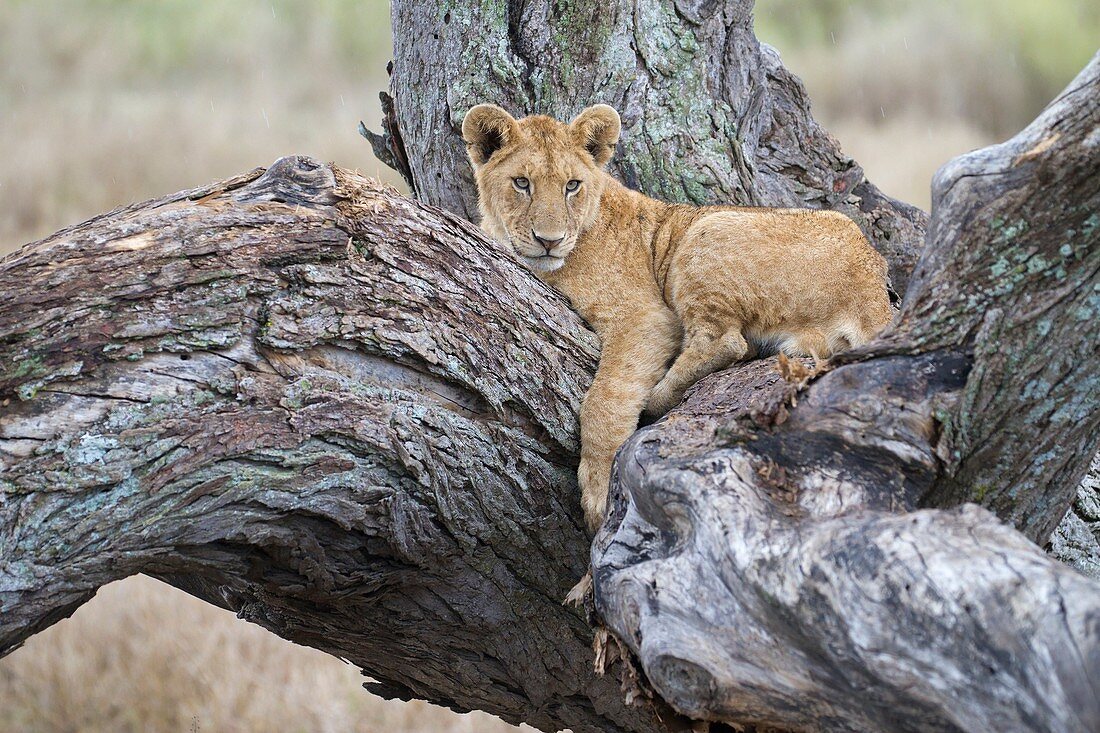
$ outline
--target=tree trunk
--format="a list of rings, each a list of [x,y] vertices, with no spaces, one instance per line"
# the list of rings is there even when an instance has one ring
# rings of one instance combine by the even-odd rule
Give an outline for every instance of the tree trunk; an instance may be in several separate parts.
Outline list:
[[[596,364],[597,343],[563,301],[460,218],[408,200],[338,168],[295,157],[224,183],[119,210],[32,244],[0,264],[0,653],[71,612],[105,583],[141,571],[160,577],[286,637],[353,661],[381,694],[487,711],[545,729],[657,731],[683,724],[660,700],[693,717],[808,730],[906,731],[1009,730],[1089,731],[1100,727],[1100,586],[1055,561],[982,508],[914,509],[981,498],[997,509],[1018,479],[1026,494],[1010,518],[1035,538],[1060,517],[1095,448],[1097,418],[1092,295],[1100,284],[1095,168],[1098,59],[1064,96],[1013,142],[954,163],[938,179],[932,234],[897,328],[801,390],[763,360],[713,376],[697,386],[681,409],[632,438],[617,460],[612,514],[589,553],[575,488],[576,410]],[[593,560],[596,607],[631,655],[620,656],[613,676],[596,676],[592,661],[609,667],[618,647],[592,628],[559,601]],[[730,6],[678,4],[678,22],[739,39]],[[774,88],[741,115],[810,120]],[[880,248],[909,210],[868,194],[881,208],[871,232]],[[770,191],[807,169],[764,168],[759,145],[753,191]],[[907,275],[903,235],[890,235],[894,276]],[[412,171],[424,161],[399,115],[392,129],[405,139]],[[766,83],[797,91],[790,77],[767,66]],[[537,4],[508,3],[519,23]],[[456,3],[437,22],[462,26]],[[760,125],[760,140],[778,139],[771,123]],[[420,12],[398,1],[394,19]],[[531,90],[552,83],[531,72]]]
[[[477,221],[476,190],[460,134],[462,117],[472,105],[492,101],[519,115],[539,113],[569,119],[591,103],[608,103],[622,114],[622,140],[610,170],[631,187],[668,201],[833,208],[852,216],[888,260],[894,287],[903,293],[920,250],[926,217],[921,210],[886,197],[864,178],[863,171],[809,115],[809,100],[800,81],[781,65],[777,51],[756,41],[752,26],[752,0],[450,0],[444,3],[392,0],[394,59],[384,135],[368,134],[379,157],[402,171],[416,198]]]

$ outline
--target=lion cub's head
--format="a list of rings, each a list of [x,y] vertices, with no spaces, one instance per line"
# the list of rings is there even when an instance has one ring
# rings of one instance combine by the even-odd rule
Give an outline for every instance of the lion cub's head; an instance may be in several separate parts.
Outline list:
[[[620,118],[613,108],[602,104],[587,108],[567,125],[545,116],[532,116],[517,120],[496,105],[484,104],[473,107],[463,119],[462,131],[477,180],[483,228],[498,240],[506,241],[532,270],[545,273],[559,269],[575,246],[579,235],[596,220],[607,177],[602,168],[611,157],[620,132]]]

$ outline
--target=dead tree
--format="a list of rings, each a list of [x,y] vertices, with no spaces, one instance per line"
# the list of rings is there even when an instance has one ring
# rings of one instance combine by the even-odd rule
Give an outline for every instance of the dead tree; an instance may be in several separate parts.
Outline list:
[[[927,247],[914,271],[923,215],[878,193],[809,118],[801,88],[751,36],[748,3],[644,2],[612,6],[609,26],[595,3],[452,3],[449,9],[396,1],[397,55],[394,109],[380,143],[409,174],[418,196],[461,212],[470,204],[453,129],[462,110],[493,88],[512,89],[513,111],[559,112],[587,100],[635,105],[619,171],[636,185],[672,197],[840,207],[856,216],[890,261],[896,287],[908,290],[897,328],[808,382],[796,362],[781,379],[773,361],[754,362],[705,379],[668,418],[639,432],[618,455],[610,519],[590,549],[575,491],[576,409],[593,373],[599,344],[566,304],[463,218],[408,199],[336,167],[294,157],[226,182],[118,210],[24,247],[0,265],[0,654],[73,611],[106,582],[144,571],[282,635],[355,662],[384,696],[426,699],[461,710],[481,709],[551,731],[656,731],[678,728],[684,716],[798,730],[919,731],[1093,731],[1100,723],[1100,586],[1040,551],[1097,449],[1096,289],[1100,287],[1096,163],[1100,58],[1030,127],[1008,143],[955,160],[938,175]],[[694,108],[654,110],[694,72],[719,112],[712,128],[674,125],[677,113],[697,122]],[[594,633],[584,617],[559,601],[592,561],[597,611],[619,642]],[[407,48],[434,27],[441,53],[416,59]],[[460,49],[471,71],[437,98],[434,83],[455,70]],[[410,118],[416,88],[435,116]],[[618,38],[634,28],[632,60]],[[577,98],[550,101],[559,86]]]

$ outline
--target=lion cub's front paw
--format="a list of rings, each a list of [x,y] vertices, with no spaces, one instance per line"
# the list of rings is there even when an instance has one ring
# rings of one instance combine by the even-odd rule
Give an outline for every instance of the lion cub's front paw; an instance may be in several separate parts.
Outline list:
[[[581,491],[581,501],[585,516],[586,523],[590,533],[595,534],[603,522],[607,501],[610,476],[610,461],[586,457],[582,457],[578,471],[578,479]]]
[[[667,413],[679,403],[682,395],[673,390],[672,391],[663,379],[652,391],[647,402],[644,412],[645,416],[650,419],[655,419],[660,417]]]

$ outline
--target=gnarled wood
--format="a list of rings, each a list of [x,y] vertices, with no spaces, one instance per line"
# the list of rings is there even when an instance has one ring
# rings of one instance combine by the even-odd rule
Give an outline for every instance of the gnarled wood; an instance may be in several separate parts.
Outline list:
[[[943,432],[936,452],[946,466],[922,503],[943,506],[971,500],[988,507],[1037,542],[1046,543],[1100,444],[1100,412],[1096,411],[1100,372],[1095,367],[1100,309],[1097,287],[1100,262],[1100,133],[1100,54],[1027,129],[1005,143],[956,158],[939,171],[933,183],[933,222],[928,234],[929,247],[916,272],[906,299],[900,324],[888,341],[920,353],[960,346],[972,350],[974,372],[955,404],[936,415]]]
[[[1093,457],[1089,471],[1078,487],[1072,508],[1059,525],[1051,539],[1051,554],[1092,578],[1100,580],[1100,452]]]
[[[759,723],[802,730],[911,731],[1091,731],[1100,729],[1100,584],[1067,568],[974,504],[948,511],[913,510],[982,499],[1034,538],[1044,538],[1065,510],[1098,445],[1096,331],[1081,324],[1096,321],[1100,270],[1096,131],[1100,125],[1100,55],[1030,128],[1008,143],[955,160],[938,174],[929,243],[904,304],[899,324],[799,393],[757,363],[708,379],[677,413],[635,435],[619,454],[614,511],[592,550],[597,608],[615,633],[635,653],[660,696],[691,717]]]
[[[462,710],[481,709],[547,729],[658,731],[651,709],[627,707],[616,680],[593,674],[590,627],[560,601],[586,568],[588,543],[575,493],[576,411],[595,367],[595,339],[558,296],[484,240],[470,223],[418,204],[346,172],[297,157],[236,179],[119,210],[21,249],[0,266],[0,653],[69,613],[107,582],[138,572],[160,577],[290,639],[350,660],[376,681],[367,686],[387,696],[427,699]]]

